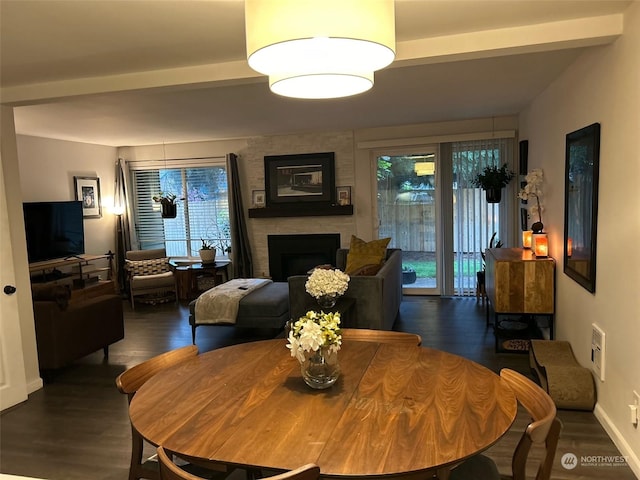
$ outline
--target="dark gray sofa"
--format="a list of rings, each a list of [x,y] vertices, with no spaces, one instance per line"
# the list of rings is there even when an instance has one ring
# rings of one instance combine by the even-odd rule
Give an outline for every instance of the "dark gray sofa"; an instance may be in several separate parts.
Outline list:
[[[366,328],[382,330],[392,330],[402,299],[402,251],[398,249],[387,249],[387,256],[383,266],[375,276],[351,276],[348,289],[345,293],[344,297],[356,299],[355,312],[350,315],[351,319],[355,317],[355,325],[350,325],[359,328]],[[304,288],[308,276],[302,275],[289,277],[289,301],[291,318],[296,319],[305,314],[309,304],[309,295]],[[338,249],[336,256],[336,267],[344,271],[348,249]]]

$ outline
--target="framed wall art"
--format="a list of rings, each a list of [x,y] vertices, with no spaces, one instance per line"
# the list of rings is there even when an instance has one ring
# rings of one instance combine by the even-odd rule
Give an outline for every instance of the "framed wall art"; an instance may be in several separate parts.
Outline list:
[[[521,230],[524,231],[528,230],[528,212],[526,208],[520,208],[520,212]]]
[[[335,203],[335,156],[333,152],[269,156],[264,156],[265,173],[266,207],[281,206],[304,203],[323,203],[327,205]]]
[[[600,143],[600,123],[595,123],[566,135],[564,238],[564,273],[574,280],[591,293],[595,293],[596,265],[596,236],[598,201],[599,157]]]
[[[342,206],[351,205],[351,186],[337,186],[336,189],[336,196],[337,204]]]
[[[82,201],[83,218],[101,218],[101,205],[100,182],[98,177],[86,177],[74,176],[74,180],[75,200]]]
[[[528,170],[528,144],[529,144],[528,140],[523,140],[519,142],[519,175],[526,175]]]
[[[254,208],[260,208],[265,207],[265,191],[263,190],[253,190],[252,195],[252,203]]]

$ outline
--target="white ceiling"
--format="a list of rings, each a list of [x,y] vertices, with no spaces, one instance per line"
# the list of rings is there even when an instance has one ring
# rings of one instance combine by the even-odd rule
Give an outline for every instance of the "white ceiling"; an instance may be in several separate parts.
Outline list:
[[[567,67],[584,48],[595,48],[611,42],[622,33],[622,13],[632,1],[596,0],[396,0],[397,61],[376,74],[373,90],[351,98],[318,101],[281,98],[270,92],[265,78],[248,69],[245,57],[243,1],[239,0],[197,1],[175,0],[0,0],[0,101],[15,106],[16,132],[22,134],[115,146],[181,142],[308,131],[359,128],[517,114]]]

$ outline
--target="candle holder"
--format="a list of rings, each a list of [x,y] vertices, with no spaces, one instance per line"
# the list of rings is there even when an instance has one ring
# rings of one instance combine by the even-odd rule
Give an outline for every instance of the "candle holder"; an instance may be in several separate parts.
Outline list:
[[[530,249],[532,245],[532,239],[533,231],[531,230],[527,230],[522,232],[522,238],[523,248],[526,249]]]

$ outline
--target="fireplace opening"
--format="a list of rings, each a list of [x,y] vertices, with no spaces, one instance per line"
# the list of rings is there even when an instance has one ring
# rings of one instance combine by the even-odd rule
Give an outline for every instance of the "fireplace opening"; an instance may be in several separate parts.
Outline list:
[[[285,235],[268,235],[268,242],[269,268],[271,279],[278,282],[285,282],[289,276],[306,274],[309,270],[318,265],[327,264],[335,265],[336,253],[340,246],[340,233],[334,234],[307,234]]]

